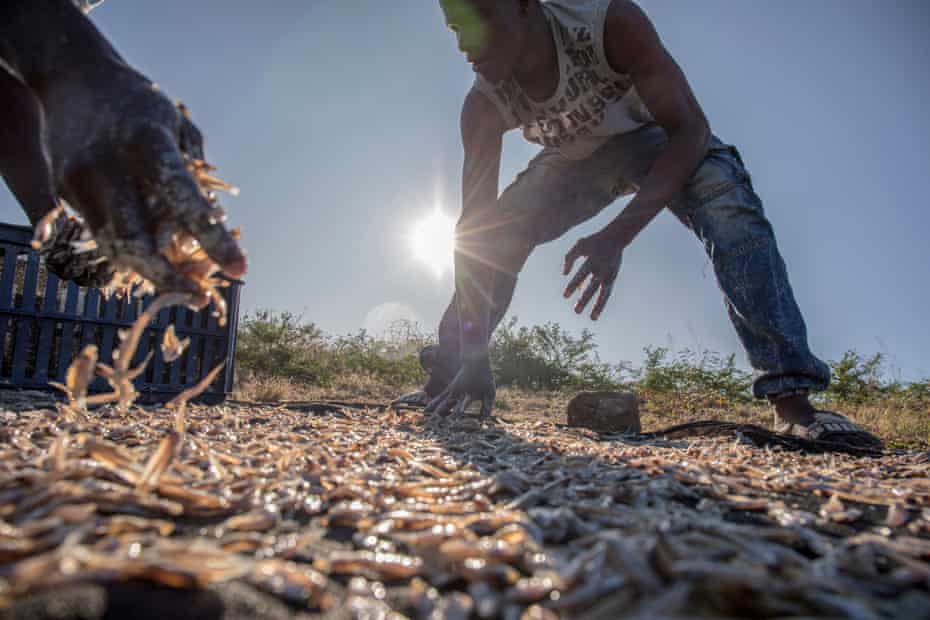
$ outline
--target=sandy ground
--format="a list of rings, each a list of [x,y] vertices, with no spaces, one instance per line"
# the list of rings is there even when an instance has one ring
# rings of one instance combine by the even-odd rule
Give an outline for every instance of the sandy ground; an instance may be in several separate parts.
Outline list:
[[[930,453],[900,450],[878,458],[801,452],[753,445],[752,437],[736,432],[713,437],[640,438],[597,434],[510,411],[490,423],[471,418],[436,419],[419,412],[315,402],[271,406],[242,403],[192,408],[182,420],[158,408],[100,409],[81,416],[62,416],[42,395],[5,393],[0,404],[0,600],[3,618],[289,618],[293,617],[550,618],[930,618]]]

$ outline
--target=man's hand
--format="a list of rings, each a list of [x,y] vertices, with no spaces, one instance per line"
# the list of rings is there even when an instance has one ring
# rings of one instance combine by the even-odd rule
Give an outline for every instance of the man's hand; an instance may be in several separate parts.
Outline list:
[[[100,255],[99,251],[95,249],[84,252],[76,252],[75,244],[80,244],[84,236],[84,225],[79,221],[62,214],[55,222],[53,236],[40,248],[40,253],[44,257],[47,268],[61,279],[74,282],[79,286],[99,288],[107,287],[114,275],[114,270],[110,262]]]
[[[480,417],[485,418],[490,416],[496,398],[496,389],[488,357],[482,357],[465,362],[449,386],[427,405],[426,412],[430,413],[435,412],[444,416],[452,413],[463,414],[472,401],[481,401]]]
[[[161,291],[200,293],[193,276],[164,254],[176,238],[191,235],[227,276],[241,277],[246,269],[245,256],[225,224],[223,215],[202,192],[190,169],[203,157],[203,137],[184,112],[145,77],[130,67],[86,17],[67,0],[28,1],[16,0],[1,6],[5,21],[0,23],[0,71],[7,82],[17,82],[16,98],[0,94],[0,101],[13,111],[0,120],[0,137],[17,137],[21,157],[0,157],[3,175],[34,223],[62,197],[82,216],[98,247],[114,268],[132,270],[151,281]]]
[[[222,211],[210,204],[189,169],[190,161],[204,159],[201,133],[167,98],[149,84],[131,84],[104,94],[114,101],[132,101],[130,109],[117,110],[97,126],[99,131],[81,137],[80,142],[72,141],[73,132],[72,121],[48,114],[46,119],[50,135],[64,138],[51,141],[49,151],[53,162],[63,162],[54,176],[59,182],[59,192],[84,218],[101,253],[116,267],[131,269],[151,281],[159,291],[198,292],[198,288],[164,254],[176,234],[188,233],[198,241],[210,257],[230,277],[241,277],[246,269],[245,258],[236,241],[224,225]]]
[[[563,275],[570,275],[578,258],[586,258],[566,288],[563,296],[568,299],[589,279],[588,284],[575,306],[575,312],[581,314],[597,292],[598,296],[590,315],[592,320],[597,320],[607,304],[620,269],[624,245],[613,236],[602,232],[579,240],[565,256]]]

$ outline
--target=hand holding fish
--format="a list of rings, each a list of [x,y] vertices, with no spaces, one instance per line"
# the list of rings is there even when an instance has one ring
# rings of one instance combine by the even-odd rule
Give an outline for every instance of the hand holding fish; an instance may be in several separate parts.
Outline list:
[[[225,227],[223,211],[214,204],[211,189],[232,189],[209,175],[210,167],[203,162],[203,137],[182,106],[174,103],[161,92],[158,86],[127,65],[91,22],[70,2],[38,4],[15,1],[0,9],[6,25],[0,28],[4,51],[0,55],[0,81],[10,86],[0,98],[0,105],[10,113],[2,123],[0,154],[0,170],[40,233],[40,240],[54,240],[52,223],[60,213],[42,217],[57,208],[60,197],[81,215],[93,240],[93,248],[117,270],[138,273],[161,290],[203,294],[198,282],[209,268],[239,278],[246,270],[246,260],[233,234]],[[49,36],[33,37],[30,33],[43,31]],[[199,249],[202,256],[190,259]]]

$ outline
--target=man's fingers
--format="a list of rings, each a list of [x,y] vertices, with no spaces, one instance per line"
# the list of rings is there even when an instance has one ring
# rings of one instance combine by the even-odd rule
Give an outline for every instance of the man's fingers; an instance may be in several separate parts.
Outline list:
[[[179,273],[166,257],[160,254],[145,218],[146,208],[135,184],[132,180],[135,161],[111,162],[93,165],[84,162],[69,174],[69,186],[78,207],[88,223],[98,222],[97,229],[92,231],[101,256],[105,256],[115,268],[129,268],[152,282],[159,291],[166,292],[171,291],[196,294],[199,290],[194,283]],[[155,202],[155,206],[162,216],[170,215]]]
[[[603,283],[601,287],[600,292],[591,313],[591,319],[595,321],[598,320],[604,309],[611,295],[614,284],[615,277],[608,282]]]
[[[601,280],[595,276],[591,280],[582,295],[577,302],[574,309],[577,314],[581,314],[599,288],[601,287]]]
[[[589,261],[585,261],[579,269],[578,271],[566,287],[564,293],[564,298],[570,298],[583,283],[591,272]]]
[[[580,258],[589,255],[589,251],[586,242],[588,238],[583,238],[578,241],[565,256],[563,268],[563,275],[566,276],[570,274],[576,261]]]
[[[236,240],[225,226],[217,211],[204,197],[197,182],[192,178],[180,156],[175,153],[176,157],[167,158],[162,171],[160,187],[156,188],[160,199],[167,203],[178,216],[178,223],[190,232],[199,242],[208,255],[231,277],[241,277],[246,272],[246,259]]]
[[[482,398],[482,405],[480,413],[480,418],[486,418],[490,417],[494,405],[495,399],[495,393],[487,394]]]
[[[173,265],[163,256],[157,253],[150,239],[143,237],[136,237],[125,239],[108,240],[104,234],[97,239],[102,253],[108,257],[116,266],[131,269],[152,282],[159,292],[178,292],[196,295],[200,292],[195,283],[178,273]],[[201,303],[207,301],[201,298],[197,301]]]
[[[454,382],[428,404],[425,410],[426,413],[435,413],[442,416],[448,416],[460,395]]]
[[[459,396],[455,390],[435,409],[435,413],[444,417],[451,414]]]
[[[572,271],[577,259],[581,257],[578,244],[576,244],[566,255],[564,259],[563,270],[563,276],[568,276]]]
[[[437,396],[430,401],[425,408],[425,412],[432,413],[441,405],[448,399],[451,393],[451,386],[445,389]]]
[[[236,278],[244,276],[247,270],[247,260],[237,241],[223,223],[217,220],[212,208],[210,211],[193,211],[182,217],[183,226],[196,238],[207,253],[220,267],[224,273],[231,277]]]
[[[173,135],[164,128],[148,126],[139,130],[135,137],[135,149],[138,159],[130,164],[135,167],[135,173],[149,182],[147,190],[150,194],[147,198],[158,204],[166,206],[177,224],[195,237],[209,256],[231,277],[241,277],[246,272],[246,259],[237,242],[226,228],[218,212],[203,194],[198,184],[190,174]]]
[[[194,159],[203,160],[204,158],[203,135],[190,118],[185,106],[179,103],[178,108],[181,118],[181,122],[179,130],[179,146],[182,152]]]
[[[455,415],[460,416],[464,415],[468,407],[472,401],[472,396],[466,395],[461,398],[459,402],[454,409]]]

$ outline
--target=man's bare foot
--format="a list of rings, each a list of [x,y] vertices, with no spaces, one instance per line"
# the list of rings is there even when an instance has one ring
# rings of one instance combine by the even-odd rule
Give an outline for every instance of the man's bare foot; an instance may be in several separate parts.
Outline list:
[[[812,440],[842,444],[859,448],[878,451],[883,449],[883,441],[838,413],[818,410],[810,402],[807,394],[796,394],[775,399],[776,421],[775,427],[777,432]]]
[[[808,426],[814,422],[814,416],[816,409],[810,402],[807,394],[799,394],[777,399],[775,403],[776,416],[782,421],[791,424],[795,424],[803,426]]]

